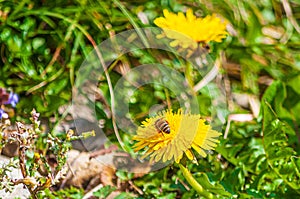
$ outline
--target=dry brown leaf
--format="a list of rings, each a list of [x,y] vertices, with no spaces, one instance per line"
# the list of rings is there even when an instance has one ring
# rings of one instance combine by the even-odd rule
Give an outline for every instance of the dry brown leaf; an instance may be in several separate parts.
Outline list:
[[[87,152],[81,152],[74,150],[72,150],[68,152],[68,157],[67,162],[70,167],[70,170],[66,178],[66,185],[70,185],[78,187],[82,187],[93,178],[97,176],[100,178],[100,174],[108,170],[108,168],[112,168],[110,173],[115,172],[115,169],[112,163],[113,162],[108,161],[103,164],[103,162],[98,161],[94,158],[90,159],[90,154]],[[112,156],[112,154],[105,154],[105,156]],[[107,157],[107,161],[108,160],[112,158]]]

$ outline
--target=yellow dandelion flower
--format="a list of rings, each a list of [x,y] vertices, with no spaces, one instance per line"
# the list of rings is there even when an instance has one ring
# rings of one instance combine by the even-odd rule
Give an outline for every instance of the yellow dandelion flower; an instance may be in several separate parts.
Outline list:
[[[206,18],[198,18],[194,15],[192,9],[187,9],[186,16],[180,12],[178,14],[172,13],[165,9],[163,12],[165,17],[160,17],[155,19],[154,22],[158,27],[162,28],[164,32],[157,37],[166,37],[174,40],[169,44],[174,47],[179,46],[185,48],[189,48],[196,49],[198,43],[202,43],[206,44],[211,41],[220,42],[225,38],[227,34],[226,27],[226,22],[223,21],[215,15],[209,16],[204,17]]]
[[[178,164],[184,154],[191,160],[195,160],[195,157],[192,151],[192,149],[199,153],[201,156],[206,157],[205,150],[213,150],[217,146],[218,138],[222,133],[212,130],[210,125],[205,124],[205,120],[200,119],[200,115],[194,114],[183,114],[181,110],[179,110],[175,113],[170,110],[168,110],[159,114],[155,117],[146,119],[138,129],[136,134],[132,139],[138,142],[133,147],[136,152],[145,149],[145,154],[141,157],[144,158],[150,155],[150,161],[160,162],[159,161],[165,162],[171,160],[175,160]],[[156,121],[159,120],[165,120],[161,128],[157,126]],[[162,131],[168,127],[170,131]]]

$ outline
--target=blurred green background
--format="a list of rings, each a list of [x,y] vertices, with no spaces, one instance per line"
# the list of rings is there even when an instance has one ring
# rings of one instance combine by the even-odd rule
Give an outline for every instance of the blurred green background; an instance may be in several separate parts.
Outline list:
[[[0,87],[8,88],[19,94],[21,99],[17,107],[17,114],[19,118],[26,117],[34,107],[45,118],[63,119],[59,108],[70,103],[72,99],[72,87],[75,83],[78,69],[94,46],[118,33],[135,28],[153,27],[155,18],[162,16],[162,10],[167,9],[173,12],[183,12],[190,7],[199,18],[215,13],[229,21],[228,29],[229,35],[222,43],[212,43],[210,55],[213,59],[221,59],[221,67],[216,81],[211,82],[212,87],[220,87],[225,94],[227,107],[219,110],[227,120],[221,131],[225,135],[216,151],[207,158],[199,160],[199,165],[188,165],[198,179],[208,191],[213,193],[217,198],[300,198],[300,162],[299,158],[300,96],[300,2],[284,0],[240,1],[236,0],[198,1],[175,1],[168,0],[142,1],[58,1],[34,1],[30,0],[16,1],[0,1]],[[184,180],[179,169],[175,167],[161,170],[133,180],[136,186],[140,187],[144,193],[140,198],[195,198],[198,194],[192,190],[188,191],[177,179]],[[202,77],[177,58],[168,52],[159,52],[160,58],[156,56],[158,52],[152,53],[143,51],[127,54],[118,58],[108,70],[113,85],[125,74],[120,70],[123,65],[129,70],[139,65],[158,62],[163,63],[183,74],[191,86],[201,81]],[[157,85],[148,85],[138,89],[130,102],[130,114],[138,123],[148,116],[150,108],[156,104],[171,105],[174,109],[178,108],[175,98],[167,89]],[[110,95],[105,75],[99,78],[99,91],[102,95],[102,99],[97,106],[98,119],[105,120],[104,131],[110,134],[112,142],[117,140],[114,138],[111,118],[107,115],[110,105]],[[203,117],[210,118],[211,95],[203,90],[195,94],[200,103],[199,110]],[[133,144],[127,132],[120,134],[128,149]],[[237,120],[228,121],[231,114],[240,114]],[[242,119],[245,114],[251,114],[253,118],[246,121]],[[122,180],[130,180],[134,177],[125,176]]]

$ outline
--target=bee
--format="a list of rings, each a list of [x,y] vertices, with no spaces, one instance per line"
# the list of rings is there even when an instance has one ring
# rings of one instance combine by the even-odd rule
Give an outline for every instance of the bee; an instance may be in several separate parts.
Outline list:
[[[168,121],[167,121],[164,119],[160,118],[156,120],[155,123],[155,127],[159,132],[169,134],[170,132],[170,127]]]

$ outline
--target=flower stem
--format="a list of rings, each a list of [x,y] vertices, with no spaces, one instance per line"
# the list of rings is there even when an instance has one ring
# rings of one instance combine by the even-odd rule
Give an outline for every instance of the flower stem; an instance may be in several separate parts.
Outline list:
[[[181,164],[179,162],[179,166],[183,174],[183,175],[190,185],[196,190],[198,194],[208,199],[212,199],[214,198],[213,194],[209,193],[205,190],[203,188],[195,179],[192,175],[188,169]]]

